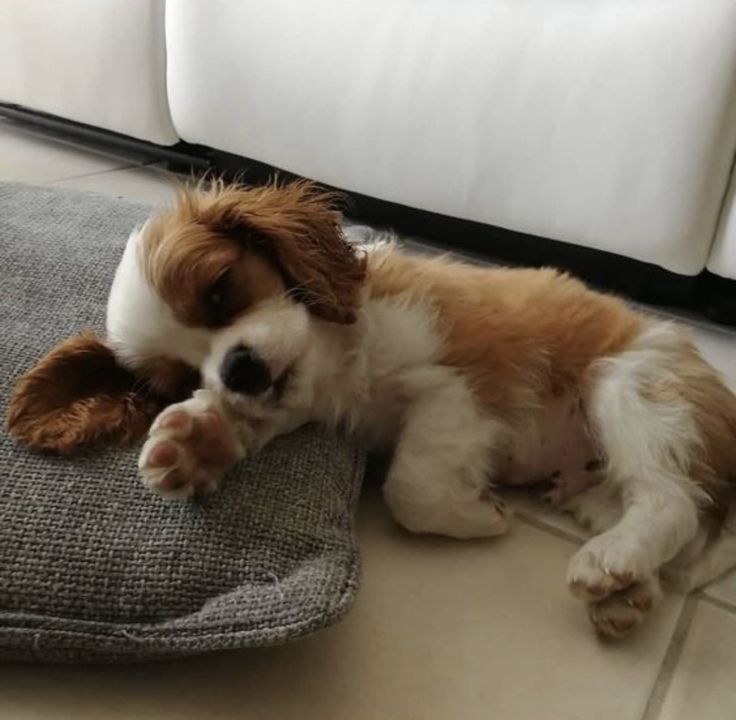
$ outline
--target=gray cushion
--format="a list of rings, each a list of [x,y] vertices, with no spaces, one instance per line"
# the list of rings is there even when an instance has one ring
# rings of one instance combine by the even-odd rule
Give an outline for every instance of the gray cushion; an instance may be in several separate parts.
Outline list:
[[[0,657],[66,661],[127,661],[285,642],[333,623],[349,608],[357,587],[360,563],[351,521],[363,471],[363,456],[355,446],[316,427],[308,427],[275,442],[253,460],[239,465],[229,476],[221,492],[203,501],[170,504],[146,492],[136,477],[136,449],[95,448],[73,459],[45,456],[15,445],[4,431],[0,435]],[[88,327],[103,331],[106,294],[128,233],[151,210],[145,206],[74,191],[0,183],[0,402],[3,418],[12,383],[58,341]]]

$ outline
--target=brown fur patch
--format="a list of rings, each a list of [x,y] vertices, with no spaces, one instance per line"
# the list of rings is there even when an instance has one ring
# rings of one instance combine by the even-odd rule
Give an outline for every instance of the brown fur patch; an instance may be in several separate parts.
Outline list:
[[[209,188],[182,189],[174,209],[163,213],[148,224],[143,239],[144,269],[151,282],[182,322],[194,326],[221,326],[259,300],[288,291],[320,318],[339,323],[354,322],[366,265],[342,236],[340,215],[335,208],[338,198],[305,181],[283,185],[273,184],[251,188],[214,181]],[[213,307],[212,295],[223,301],[220,307]]]
[[[725,384],[719,374],[706,362],[683,329],[681,342],[669,350],[670,375],[646,390],[657,402],[670,401],[684,401],[691,409],[701,443],[694,448],[690,472],[692,478],[712,499],[712,504],[702,509],[707,517],[719,524],[725,518],[736,479],[736,397]]]
[[[144,391],[138,378],[117,363],[110,349],[90,332],[66,340],[55,347],[29,372],[18,381],[10,401],[7,418],[8,430],[15,439],[34,448],[66,454],[80,446],[104,440],[114,439],[123,442],[129,442],[143,435],[164,403]]]
[[[416,299],[424,299],[436,308],[445,337],[445,351],[441,361],[468,374],[480,403],[497,411],[530,411],[568,392],[581,390],[592,360],[622,350],[642,328],[642,319],[617,299],[594,292],[573,278],[554,270],[480,268],[442,258],[427,259],[395,253],[390,248],[370,255],[368,287],[372,296],[407,294]]]
[[[167,357],[160,356],[136,360],[134,369],[135,375],[144,380],[146,384],[153,392],[162,397],[173,400],[182,399],[191,395],[194,391],[202,386],[201,377],[199,372],[182,361]]]

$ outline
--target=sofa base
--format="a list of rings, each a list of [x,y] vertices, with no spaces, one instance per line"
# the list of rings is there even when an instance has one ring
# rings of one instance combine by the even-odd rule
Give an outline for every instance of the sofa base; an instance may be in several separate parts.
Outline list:
[[[26,123],[42,129],[67,135],[80,142],[92,145],[113,148],[134,153],[156,161],[166,161],[172,163],[172,167],[191,168],[201,171],[209,167],[208,161],[200,148],[181,141],[172,146],[164,146],[81,123],[75,122],[46,113],[25,108],[14,104],[0,103],[0,117],[5,117],[21,123]]]

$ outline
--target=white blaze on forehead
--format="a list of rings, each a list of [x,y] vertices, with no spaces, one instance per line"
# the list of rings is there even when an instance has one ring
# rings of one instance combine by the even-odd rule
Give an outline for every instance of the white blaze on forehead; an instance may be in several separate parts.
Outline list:
[[[170,308],[156,292],[147,279],[142,269],[140,259],[141,237],[145,229],[145,225],[131,233],[113,281],[108,300],[106,325],[108,339],[116,353],[124,360],[134,362],[138,359],[163,355],[180,359],[195,367],[200,367],[209,350],[209,333],[203,329],[190,328],[177,321]]]

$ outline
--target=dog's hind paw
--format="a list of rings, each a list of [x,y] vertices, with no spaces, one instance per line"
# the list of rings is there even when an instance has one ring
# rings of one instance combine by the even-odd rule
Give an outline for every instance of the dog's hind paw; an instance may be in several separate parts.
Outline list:
[[[642,622],[656,603],[661,599],[662,595],[657,577],[653,576],[640,582],[635,583],[624,590],[613,594],[601,601],[589,604],[589,617],[598,635],[609,638],[619,638],[625,636]]]

